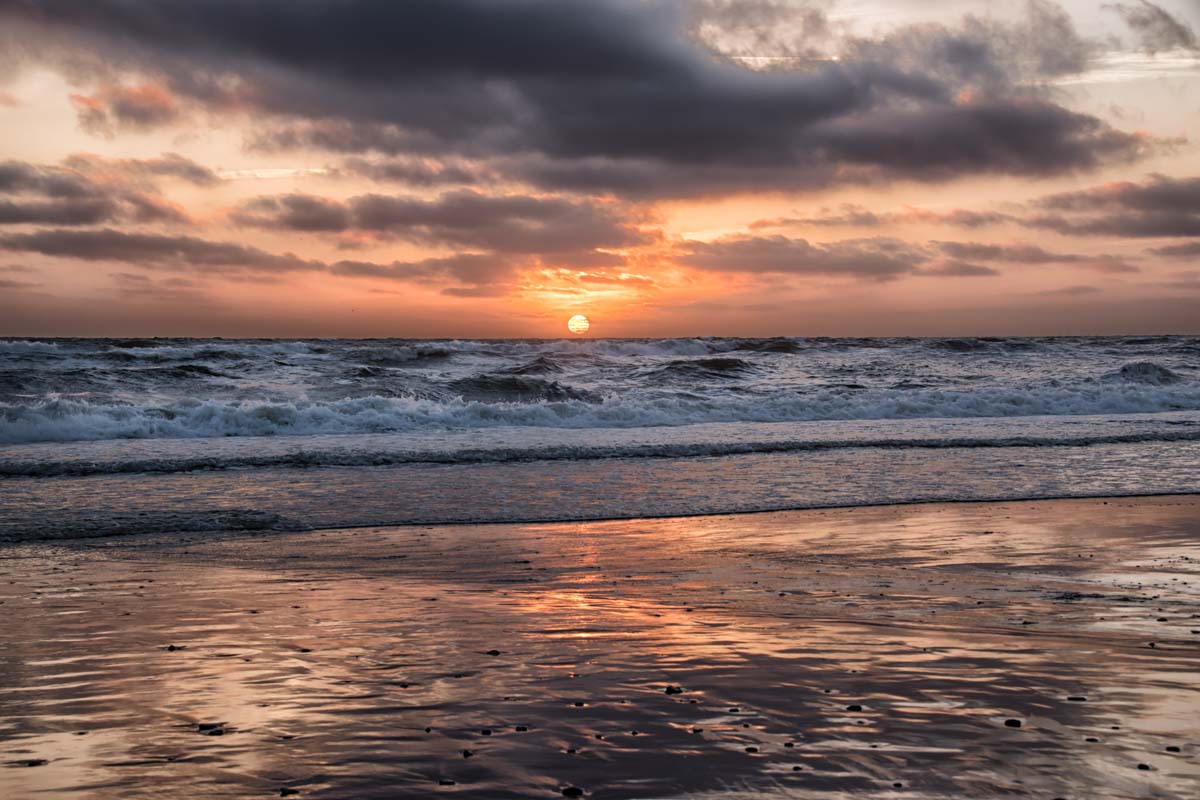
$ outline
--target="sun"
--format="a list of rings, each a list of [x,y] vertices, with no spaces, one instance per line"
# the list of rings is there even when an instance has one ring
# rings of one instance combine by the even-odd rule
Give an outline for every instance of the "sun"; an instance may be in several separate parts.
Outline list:
[[[585,315],[574,315],[568,320],[567,325],[570,332],[579,335],[586,333],[590,328],[590,321]]]

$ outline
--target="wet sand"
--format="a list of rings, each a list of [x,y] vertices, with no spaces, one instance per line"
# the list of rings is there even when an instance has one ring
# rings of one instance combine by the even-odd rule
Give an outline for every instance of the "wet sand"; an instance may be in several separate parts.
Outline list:
[[[455,795],[474,798],[879,797],[1193,798],[1200,795],[1200,497],[912,506],[616,522],[388,528],[246,535],[143,536],[3,547],[0,562],[0,794],[6,798],[270,797],[397,798]]]

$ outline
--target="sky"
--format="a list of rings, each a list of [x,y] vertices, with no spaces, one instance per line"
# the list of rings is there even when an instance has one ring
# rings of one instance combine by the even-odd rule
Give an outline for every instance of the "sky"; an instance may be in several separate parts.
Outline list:
[[[794,335],[1010,335],[1200,333],[1200,0],[1031,0],[546,0],[0,0],[0,336],[200,336],[537,337],[566,335],[566,319],[582,312],[597,336]]]

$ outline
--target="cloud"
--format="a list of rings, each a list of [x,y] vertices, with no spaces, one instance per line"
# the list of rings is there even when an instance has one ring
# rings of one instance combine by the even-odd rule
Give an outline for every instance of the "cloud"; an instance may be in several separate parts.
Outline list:
[[[379,160],[350,158],[343,161],[340,172],[380,182],[388,182],[423,187],[458,184],[476,186],[498,181],[498,177],[478,165],[458,160],[436,160],[425,158],[398,158]]]
[[[973,229],[1014,221],[1014,216],[998,212],[953,209],[948,211],[937,211],[915,208],[909,208],[896,212],[875,212],[856,204],[843,204],[837,212],[823,207],[817,215],[809,217],[783,217],[754,221],[748,227],[752,230],[804,226],[878,227],[888,224],[909,224],[913,223],[936,224]]]
[[[171,124],[180,117],[180,111],[175,100],[167,90],[158,85],[147,84],[136,86],[112,86],[104,87],[93,95],[71,94],[70,99],[76,111],[80,126],[90,133],[111,137],[119,131],[142,131]]]
[[[1037,293],[1039,296],[1060,297],[1082,296],[1094,294],[1101,291],[1098,287],[1087,285],[1074,285],[1059,288],[1041,291]]]
[[[1142,48],[1150,53],[1179,48],[1195,50],[1200,50],[1200,44],[1194,31],[1184,22],[1176,18],[1159,6],[1146,0],[1139,0],[1135,3],[1120,3],[1105,5],[1104,8],[1116,11],[1136,35]]]
[[[158,159],[135,159],[111,160],[89,155],[75,155],[56,166],[39,165],[18,161],[0,162],[0,225],[41,224],[83,226],[117,222],[160,223],[186,223],[189,219],[183,210],[163,198],[152,178],[169,176],[204,185],[209,183],[209,173],[201,166],[178,155],[168,154]]]
[[[30,233],[0,235],[0,249],[94,262],[115,262],[151,269],[192,272],[230,277],[270,277],[300,271],[320,272],[342,276],[433,284],[454,280],[475,287],[507,284],[519,269],[529,265],[527,260],[490,253],[466,253],[407,262],[380,263],[344,260],[331,263],[299,257],[291,253],[275,254],[256,248],[230,242],[209,241],[195,237],[123,232],[110,229],[91,230],[45,229]],[[184,284],[176,282],[161,284],[176,291]],[[121,278],[126,283],[149,277]],[[132,273],[113,273],[127,276]]]
[[[891,280],[913,272],[929,255],[922,249],[895,239],[878,238],[850,240],[825,244],[813,244],[803,239],[795,239],[782,236],[732,236],[709,242],[688,242],[682,245],[676,260],[681,264],[698,269],[731,273],[777,273],[795,275],[820,275],[879,281]]]
[[[488,195],[473,191],[463,190],[445,193],[434,199],[368,194],[341,201],[300,194],[258,198],[241,205],[231,216],[238,224],[276,230],[336,233],[363,233],[403,239],[425,244],[501,252],[553,255],[588,252],[601,248],[621,248],[647,244],[652,238],[631,225],[625,216],[626,210],[612,205],[550,197],[515,195]]]
[[[274,255],[256,248],[225,242],[213,242],[193,237],[124,232],[112,229],[86,230],[45,229],[29,233],[0,235],[0,247],[11,251],[39,253],[46,256],[72,258],[87,261],[114,261],[159,268],[192,269],[222,273],[251,272],[268,272],[272,273],[324,268],[319,262],[305,260],[291,254]]]
[[[1001,274],[997,269],[954,259],[949,259],[928,267],[920,269],[918,274],[932,276],[957,277],[984,277],[997,276]]]
[[[369,277],[393,280],[418,280],[427,282],[447,278],[476,286],[505,282],[514,275],[519,264],[511,259],[493,254],[462,253],[447,257],[438,257],[406,262],[399,261],[388,264],[354,261],[342,261],[334,263],[329,269],[332,274],[359,277]]]
[[[1072,263],[1084,260],[1082,256],[1049,252],[1038,246],[1025,244],[1003,245],[966,242],[942,241],[935,244],[945,254],[957,258],[1000,261],[1029,264],[1064,263]]]
[[[1031,265],[1065,264],[1078,266],[1102,272],[1119,273],[1136,273],[1141,269],[1124,259],[1109,254],[1093,255],[1051,252],[1037,245],[1021,244],[990,244],[967,242],[939,241],[933,243],[941,252],[955,259],[979,260]]]
[[[103,176],[107,179],[126,181],[137,179],[174,178],[201,187],[210,187],[220,182],[220,177],[211,169],[176,153],[165,153],[156,158],[138,159],[112,159],[88,153],[78,153],[63,160],[63,166],[93,176]]]
[[[1200,237],[1200,178],[1174,178],[1162,175],[1152,175],[1141,183],[1126,181],[1105,184],[1079,191],[1055,194],[1040,199],[1033,204],[1046,212],[1032,214],[1022,222],[1026,225],[1072,235],[1098,235],[1132,237]]]
[[[1044,82],[1085,69],[1092,49],[1053,3],[1031,2],[1025,19],[1007,24],[968,16],[958,25],[912,25],[873,37],[837,36],[815,4],[640,2],[625,0],[563,0],[551,3],[480,0],[294,2],[273,0],[164,4],[155,0],[28,0],[0,8],[0,18],[22,45],[25,60],[63,69],[84,81],[90,63],[103,84],[93,94],[79,95],[85,123],[102,129],[162,124],[186,102],[219,114],[253,115],[249,140],[261,147],[315,147],[356,156],[369,153],[472,161],[543,189],[606,192],[636,198],[809,188],[885,179],[945,180],[967,174],[1054,175],[1134,160],[1155,146],[1146,136],[1118,131],[1099,118],[1057,105]],[[804,58],[779,69],[751,70],[731,55],[762,45],[780,49],[773,31],[794,31],[802,43],[789,51]]]
[[[1173,245],[1156,248],[1152,248],[1151,252],[1158,255],[1175,258],[1187,258],[1200,257],[1200,240],[1177,245]]]

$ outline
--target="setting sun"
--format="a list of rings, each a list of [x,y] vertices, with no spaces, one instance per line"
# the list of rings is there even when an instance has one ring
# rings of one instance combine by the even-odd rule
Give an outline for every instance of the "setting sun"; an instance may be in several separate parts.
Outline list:
[[[587,332],[590,328],[590,321],[585,315],[574,315],[568,320],[567,325],[568,329],[574,334],[581,335]]]

